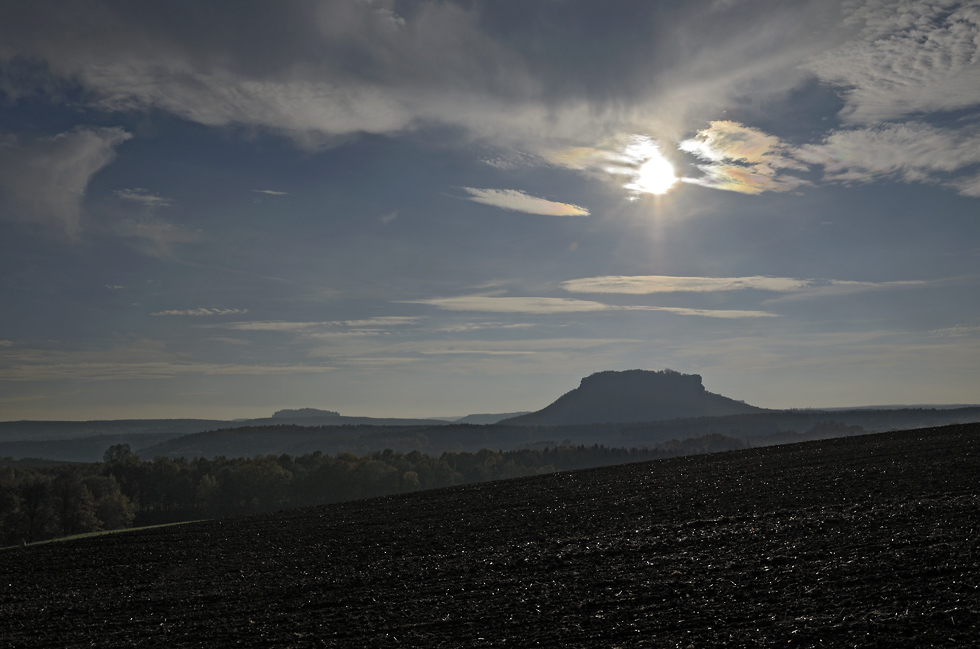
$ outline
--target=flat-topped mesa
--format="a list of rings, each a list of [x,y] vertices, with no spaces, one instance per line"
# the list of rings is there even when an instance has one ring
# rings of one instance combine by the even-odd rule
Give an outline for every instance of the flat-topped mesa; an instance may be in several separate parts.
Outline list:
[[[506,420],[502,423],[522,425],[546,425],[652,421],[709,416],[720,416],[758,412],[762,409],[705,390],[701,376],[696,374],[684,374],[668,369],[661,371],[634,370],[598,372],[582,379],[579,387],[567,393],[550,405],[540,411]]]
[[[323,410],[312,408],[304,408],[300,409],[285,409],[277,411],[272,415],[272,419],[298,419],[313,418],[336,417],[340,416],[339,412]]]

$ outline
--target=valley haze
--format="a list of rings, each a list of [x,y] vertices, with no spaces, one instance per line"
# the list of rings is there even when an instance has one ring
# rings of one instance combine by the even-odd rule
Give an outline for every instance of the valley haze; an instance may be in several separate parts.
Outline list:
[[[433,454],[573,446],[656,449],[666,444],[721,435],[728,441],[716,444],[719,449],[747,445],[758,446],[939,425],[980,421],[980,406],[937,408],[875,408],[767,410],[705,390],[701,375],[664,370],[601,371],[580,380],[580,385],[536,412],[469,415],[456,420],[354,417],[316,408],[282,409],[265,418],[230,421],[196,420],[128,420],[77,422],[18,421],[0,423],[0,458],[98,462],[109,447],[125,445],[143,458],[254,457],[286,455],[355,453],[361,455],[387,450]]]

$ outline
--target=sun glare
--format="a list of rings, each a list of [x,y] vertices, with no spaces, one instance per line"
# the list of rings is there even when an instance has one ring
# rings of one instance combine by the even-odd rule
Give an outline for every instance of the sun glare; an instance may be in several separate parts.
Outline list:
[[[632,181],[623,187],[637,193],[643,193],[659,195],[664,194],[672,188],[678,181],[673,167],[668,160],[664,158],[655,142],[644,136],[634,136],[633,140],[623,153],[626,157],[638,165],[632,169]]]
[[[626,188],[646,193],[657,194],[665,194],[677,181],[673,167],[669,162],[658,154],[639,167],[637,179]]]

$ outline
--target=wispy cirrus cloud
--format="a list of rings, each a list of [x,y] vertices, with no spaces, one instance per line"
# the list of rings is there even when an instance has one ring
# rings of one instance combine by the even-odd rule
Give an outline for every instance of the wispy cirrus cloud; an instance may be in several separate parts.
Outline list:
[[[853,293],[874,290],[906,288],[918,288],[928,285],[925,281],[914,280],[883,282],[868,282],[841,280],[812,279],[760,276],[734,277],[628,276],[603,276],[564,281],[561,285],[567,291],[577,293],[644,294],[683,292],[705,293],[752,289],[782,293],[791,293],[806,296]]]
[[[509,210],[533,214],[557,216],[587,216],[591,213],[585,208],[580,206],[547,200],[529,195],[522,191],[510,189],[483,189],[464,187],[463,189],[472,195],[469,200]]]
[[[143,188],[133,188],[131,189],[116,190],[114,193],[118,198],[139,203],[147,207],[169,207],[173,203],[168,199],[152,193]]]
[[[679,315],[706,317],[712,318],[725,319],[761,318],[778,317],[780,315],[765,311],[751,310],[723,310],[703,309],[676,307],[646,307],[647,310],[667,312]]]
[[[279,191],[273,190],[258,190],[256,189],[251,192],[264,194],[272,196],[283,196],[288,195],[288,192]]]
[[[677,292],[707,292],[755,289],[774,291],[786,291],[799,290],[807,285],[808,280],[760,276],[738,277],[690,277],[668,276],[600,276],[602,277],[582,278],[562,282],[561,286],[569,292],[584,293],[645,294]]]
[[[73,362],[69,360],[63,362],[51,361],[0,369],[0,379],[13,381],[74,380],[124,380],[165,378],[192,375],[230,376],[247,375],[253,376],[318,373],[334,369],[326,365],[299,365],[293,364],[263,365],[193,362],[109,362],[87,361]]]
[[[371,318],[351,320],[333,321],[324,324],[353,327],[379,327],[413,325],[418,323],[423,318],[416,316],[380,316]]]
[[[515,323],[493,322],[467,322],[463,323],[457,323],[437,328],[436,331],[451,333],[458,333],[488,329],[521,329],[534,327],[535,323]]]
[[[980,336],[980,325],[958,325],[956,326],[933,330],[929,332],[931,335],[941,337],[965,337]]]
[[[133,136],[119,127],[105,128],[81,127],[50,137],[31,138],[0,134],[0,212],[0,218],[16,221],[36,223],[63,231],[73,237],[80,228],[82,204],[89,182],[94,175],[114,159],[116,147]]]
[[[343,327],[364,329],[368,328],[406,326],[417,324],[422,318],[418,316],[379,316],[374,318],[333,321],[307,321],[303,322],[281,321],[255,321],[228,323],[220,326],[227,328],[245,331],[310,332],[323,329]]]
[[[980,174],[975,176],[960,178],[949,182],[953,186],[963,195],[973,197],[980,197]]]
[[[953,185],[964,195],[971,195],[973,174],[965,178],[956,178],[949,175],[980,164],[980,129],[966,127],[958,129],[937,128],[923,123],[913,122],[836,131],[830,133],[821,143],[802,145],[793,152],[798,159],[810,164],[823,166],[825,182],[864,183],[886,178],[890,178],[906,182],[921,182]]]
[[[203,241],[204,237],[200,230],[191,231],[183,227],[158,218],[145,217],[138,219],[126,219],[117,223],[114,228],[115,232],[120,236],[134,240],[137,247],[146,254],[156,257],[167,258],[174,257],[173,245],[177,243],[195,243]]]
[[[497,313],[557,314],[596,312],[614,310],[618,308],[598,302],[564,298],[532,297],[495,297],[475,295],[444,298],[438,298],[404,301],[406,303],[424,304],[451,311],[467,311]]]
[[[200,307],[200,308],[176,310],[166,310],[150,314],[153,316],[189,316],[198,317],[217,316],[238,315],[248,313],[248,309],[209,307]]]
[[[468,349],[447,349],[443,350],[426,350],[418,352],[425,355],[483,355],[514,356],[533,355],[539,352],[529,351],[505,350],[490,350]]]
[[[144,341],[105,350],[68,351],[26,348],[3,350],[0,365],[0,380],[21,381],[75,380],[90,381],[155,379],[194,375],[219,375],[223,376],[250,375],[256,376],[317,373],[333,369],[331,365],[315,363],[302,364],[292,363],[244,364],[197,361],[189,361],[186,357],[168,352],[160,341]]]
[[[778,314],[762,311],[740,310],[716,310],[650,306],[613,305],[592,301],[564,298],[532,297],[459,296],[451,298],[439,298],[405,301],[407,303],[427,304],[444,310],[501,313],[516,313],[536,315],[607,312],[612,311],[659,311],[677,314],[729,319],[741,318],[774,317]]]

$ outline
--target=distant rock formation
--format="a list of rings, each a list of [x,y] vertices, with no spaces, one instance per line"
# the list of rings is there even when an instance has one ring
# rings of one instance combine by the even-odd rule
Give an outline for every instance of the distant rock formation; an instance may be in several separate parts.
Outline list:
[[[311,408],[285,409],[277,411],[270,417],[264,418],[252,419],[236,422],[237,426],[257,426],[294,425],[310,427],[315,426],[371,425],[376,426],[423,426],[448,425],[450,421],[404,418],[381,418],[350,416],[342,416],[338,412]]]
[[[312,408],[304,408],[300,409],[285,409],[277,411],[272,415],[272,419],[288,419],[292,420],[296,419],[315,418],[336,417],[340,416],[339,412],[323,410]]]
[[[500,423],[519,425],[551,425],[654,421],[709,416],[720,416],[760,412],[764,409],[706,391],[702,384],[702,376],[694,374],[682,374],[672,370],[652,371],[638,370],[597,372],[582,379],[579,387],[567,393],[542,410],[506,420]]]

